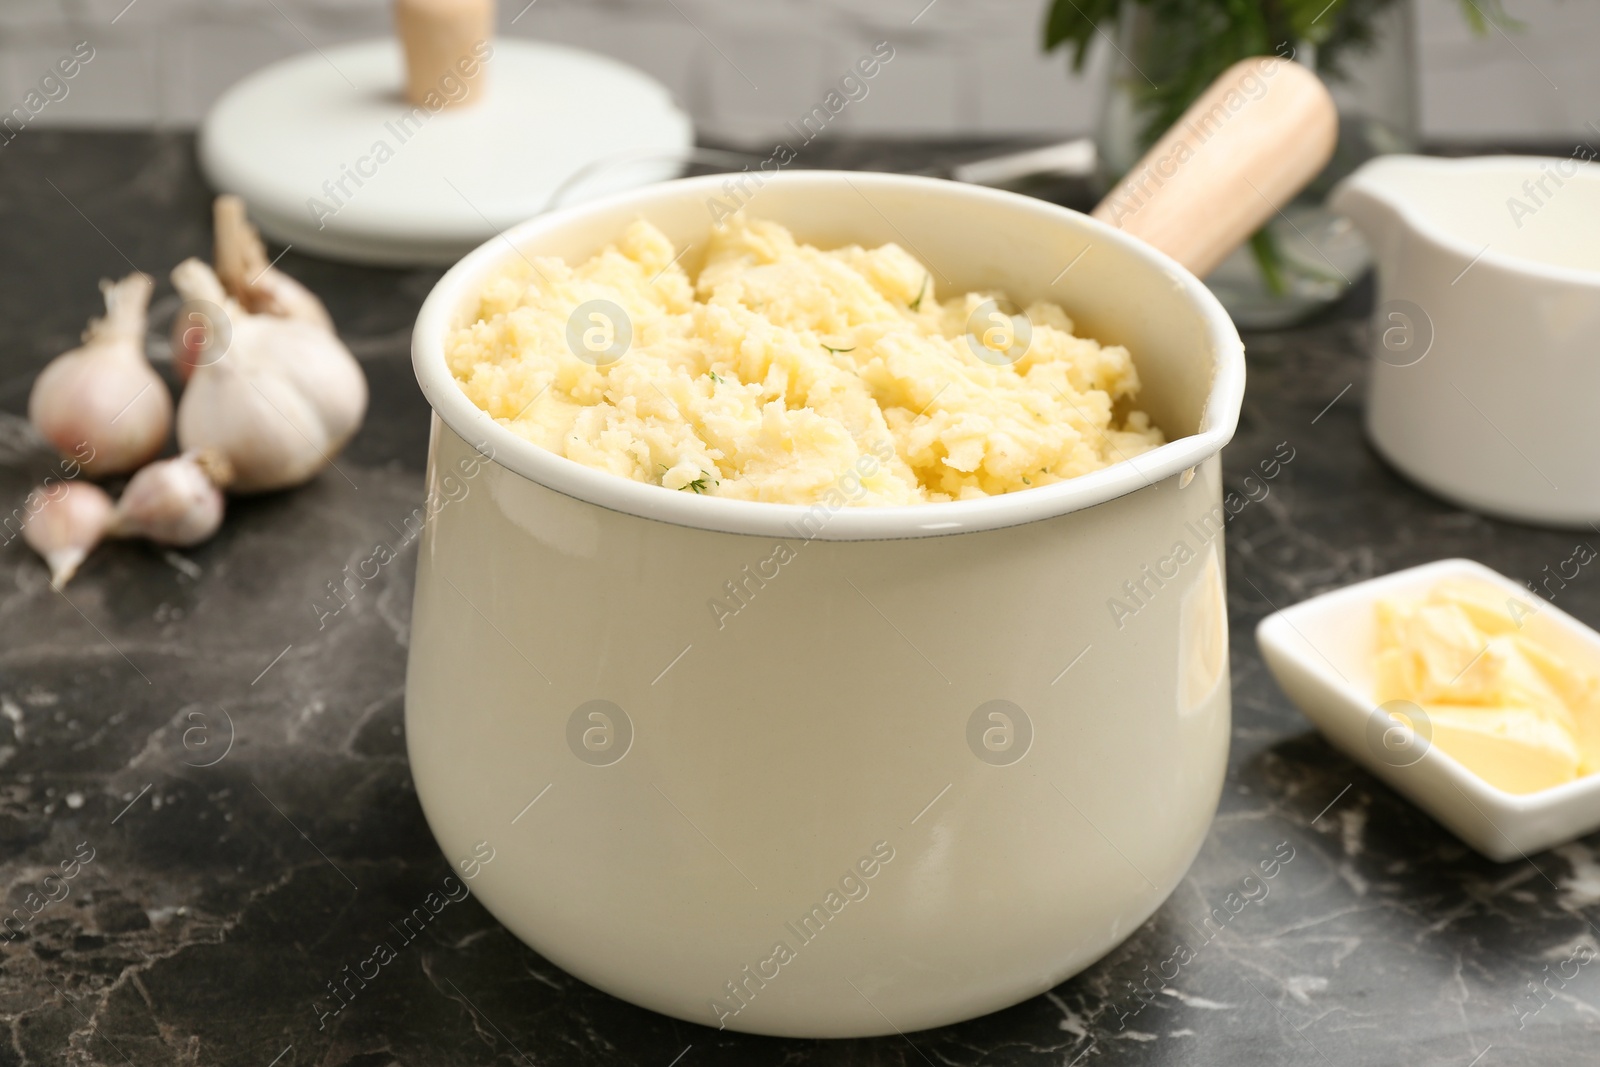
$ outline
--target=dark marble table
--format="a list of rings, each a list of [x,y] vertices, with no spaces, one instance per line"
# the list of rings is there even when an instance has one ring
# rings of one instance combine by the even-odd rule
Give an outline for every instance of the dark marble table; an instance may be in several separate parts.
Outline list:
[[[216,540],[181,555],[130,543],[102,548],[63,597],[50,592],[42,565],[15,539],[0,548],[0,876],[10,909],[62,892],[0,949],[0,1064],[454,1065],[1147,1064],[1500,1065],[1593,1062],[1600,1039],[1600,977],[1584,969],[1540,1002],[1527,994],[1581,944],[1600,949],[1590,917],[1600,899],[1600,836],[1505,866],[1484,861],[1314,735],[1265,673],[1251,631],[1270,606],[1437,557],[1467,555],[1521,579],[1568,558],[1581,535],[1523,528],[1466,514],[1422,494],[1380,463],[1361,439],[1365,291],[1306,327],[1249,336],[1250,386],[1238,435],[1225,454],[1230,486],[1286,440],[1296,457],[1227,531],[1235,721],[1230,769],[1215,826],[1189,876],[1152,920],[1100,963],[1046,995],[981,1020],[906,1037],[838,1042],[771,1040],[718,1032],[630,1007],[566,975],[514,939],[474,901],[450,908],[324,1031],[310,1007],[344,966],[365,956],[388,916],[405,912],[449,871],[423,822],[406,766],[401,709],[415,545],[322,629],[314,607],[342,567],[391,536],[421,499],[427,416],[407,359],[410,322],[437,272],[360,269],[289,255],[283,264],[324,296],[373,385],[372,415],[339,466],[303,490],[236,503]],[[209,249],[208,194],[195,170],[192,139],[176,134],[27,133],[0,152],[0,515],[52,466],[20,418],[35,370],[73,343],[96,304],[95,281],[137,266],[161,277],[182,257]],[[1274,850],[1291,857],[1261,897],[1208,941],[1196,928]],[[912,169],[941,158],[932,151],[818,143],[807,162]],[[1195,958],[1146,1005],[1129,993],[1185,939]],[[1600,623],[1600,577],[1585,572],[1558,593],[1562,608]],[[75,877],[42,882],[66,862]],[[177,303],[163,286],[158,317]]]

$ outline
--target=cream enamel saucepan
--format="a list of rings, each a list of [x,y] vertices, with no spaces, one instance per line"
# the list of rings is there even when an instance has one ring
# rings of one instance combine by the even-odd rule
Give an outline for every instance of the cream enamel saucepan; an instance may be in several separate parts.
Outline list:
[[[819,509],[698,496],[620,479],[541,450],[489,419],[458,390],[444,359],[445,334],[465,322],[481,283],[511,255],[587,258],[641,216],[682,246],[702,243],[726,175],[667,182],[527,221],[468,255],[436,285],[415,326],[415,372],[435,412],[407,682],[406,738],[419,798],[444,852],[493,915],[552,962],[617,997],[694,1022],[766,1034],[840,1037],[918,1030],[999,1009],[1052,987],[1127,938],[1179,883],[1205,836],[1224,776],[1230,717],[1219,451],[1234,432],[1245,382],[1241,342],[1221,305],[1179,262],[1107,222],[1016,195],[939,180],[867,173],[797,172],[765,176],[750,210],[820,247],[897,242],[930,264],[955,292],[979,287],[1064,304],[1084,335],[1131,349],[1144,384],[1139,402],[1171,440],[1154,451],[1071,481],[992,498],[908,507]],[[1230,172],[1279,202],[1321,165],[1319,140],[1284,167],[1285,144],[1252,171],[1226,162],[1269,129],[1332,134],[1316,80],[1299,68],[1263,59],[1201,101],[1217,124],[1186,149],[1158,144],[1139,201],[1108,200],[1111,222],[1174,225],[1166,193],[1186,182],[1218,190]],[[1262,221],[1259,205],[1191,212],[1185,261],[1202,266]],[[707,610],[732,584],[745,591],[737,614]]]

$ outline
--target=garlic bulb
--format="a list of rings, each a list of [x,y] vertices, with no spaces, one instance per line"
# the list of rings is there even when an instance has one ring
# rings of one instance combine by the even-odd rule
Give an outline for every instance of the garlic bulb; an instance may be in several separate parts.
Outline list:
[[[101,477],[134,471],[160,452],[172,426],[172,400],[165,385],[145,357],[143,348],[147,309],[154,282],[146,275],[136,272],[115,283],[101,282],[108,314],[92,321],[83,336],[83,345],[53,359],[36,378],[29,399],[29,418],[45,438],[65,456],[73,457],[90,477]]]
[[[228,294],[249,312],[304,320],[333,333],[335,325],[322,302],[299,282],[269,263],[264,246],[256,230],[247,220],[243,201],[235,195],[221,195],[214,202],[215,246],[214,255],[216,272]]]
[[[227,318],[228,330],[201,331],[178,357],[194,367],[177,409],[178,441],[185,452],[210,447],[225,456],[234,471],[230,491],[244,493],[262,492],[303,484],[324,468],[358,429],[367,407],[367,384],[359,365],[331,328],[320,302],[286,277],[266,268],[254,285],[231,294],[218,274],[198,259],[188,259],[172,271],[172,281],[185,301],[215,304]],[[219,203],[219,264],[248,257],[237,245],[259,241],[242,216],[223,230],[226,214]],[[274,311],[251,311],[249,302]],[[258,294],[271,290],[271,301]],[[239,278],[230,264],[230,277]]]
[[[226,458],[214,450],[203,450],[152,463],[134,474],[117,503],[109,534],[120,537],[140,536],[165,546],[188,547],[204,542],[216,533],[222,522],[225,504],[222,491],[232,479],[232,469]]]
[[[31,491],[25,505],[29,513],[21,531],[25,542],[43,557],[51,570],[51,587],[59,590],[69,581],[88,554],[103,538],[114,520],[114,506],[109,496],[95,484],[79,481],[68,481],[49,489],[42,486]]]

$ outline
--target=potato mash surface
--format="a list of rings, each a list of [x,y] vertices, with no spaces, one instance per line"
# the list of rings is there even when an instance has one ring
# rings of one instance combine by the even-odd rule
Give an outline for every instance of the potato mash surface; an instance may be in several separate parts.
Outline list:
[[[1140,384],[1128,350],[1075,336],[1071,319],[1055,304],[1035,303],[1018,314],[999,294],[971,293],[941,300],[939,278],[897,245],[824,251],[798,243],[782,225],[735,216],[698,248],[677,249],[652,224],[635,221],[616,243],[576,267],[556,259],[514,260],[485,286],[473,321],[448,335],[445,350],[451,371],[474,404],[527,440],[588,466],[672,490],[769,502],[886,505],[974,498],[1051,484],[1137,455],[1164,442],[1143,412],[1127,409]],[[699,252],[704,263],[692,278],[681,262]]]

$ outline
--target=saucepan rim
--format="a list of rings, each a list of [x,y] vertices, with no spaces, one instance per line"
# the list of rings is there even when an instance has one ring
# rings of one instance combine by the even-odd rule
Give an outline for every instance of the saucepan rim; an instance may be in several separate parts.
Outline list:
[[[422,306],[413,335],[413,365],[421,389],[439,419],[461,438],[507,470],[554,491],[615,511],[685,527],[736,534],[843,541],[901,539],[984,531],[1035,522],[1092,507],[1151,486],[1200,464],[1221,450],[1234,434],[1243,398],[1245,367],[1242,343],[1228,313],[1199,279],[1155,248],[1089,216],[1032,197],[926,177],[863,172],[801,171],[765,176],[766,184],[835,189],[846,181],[866,196],[918,187],[1036,217],[1041,226],[1069,225],[1099,242],[1121,246],[1147,265],[1155,282],[1176,286],[1204,318],[1207,344],[1215,360],[1199,431],[1094,472],[1050,485],[980,499],[901,506],[840,507],[748,501],[672,491],[584,466],[532,443],[492,419],[464,394],[448,368],[443,344],[458,308],[498,265],[545,234],[577,225],[591,216],[634,205],[647,218],[652,204],[687,196],[703,199],[719,194],[729,175],[718,174],[657,183],[538,216],[493,237],[463,258],[440,279]]]

